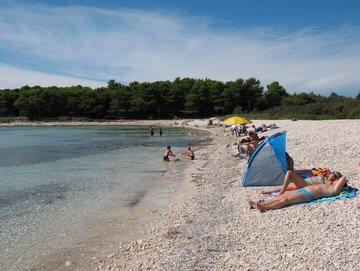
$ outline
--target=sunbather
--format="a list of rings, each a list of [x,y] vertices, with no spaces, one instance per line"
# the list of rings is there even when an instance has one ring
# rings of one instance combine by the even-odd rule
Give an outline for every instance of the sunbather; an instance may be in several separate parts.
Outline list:
[[[305,179],[300,176],[293,171],[292,170],[288,170],[285,176],[283,186],[270,189],[266,190],[257,190],[258,193],[263,194],[267,194],[275,192],[279,192],[280,195],[287,191],[295,190],[303,187],[315,185],[322,184],[326,183],[331,184],[335,181],[339,179],[342,175],[340,172],[336,171],[326,177],[318,176],[314,176],[306,178]]]
[[[287,206],[293,204],[301,203],[310,202],[317,199],[329,197],[334,196],[340,193],[347,181],[345,176],[343,176],[338,180],[333,182],[333,184],[325,183],[298,189],[294,191],[287,191],[279,196],[271,199],[260,202],[255,202],[249,199],[248,202],[251,208],[255,208],[262,212],[269,210],[279,209]]]

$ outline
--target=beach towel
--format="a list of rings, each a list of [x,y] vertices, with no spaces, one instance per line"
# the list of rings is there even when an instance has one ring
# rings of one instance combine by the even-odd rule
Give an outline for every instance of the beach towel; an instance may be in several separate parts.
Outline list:
[[[344,199],[351,198],[356,196],[357,189],[352,187],[344,187],[341,192],[337,195],[332,197],[323,198],[315,200],[309,203],[315,203],[330,202],[339,199]]]
[[[313,204],[325,202],[329,202],[334,201],[338,199],[345,199],[355,197],[358,190],[359,189],[354,188],[349,186],[350,187],[344,187],[340,193],[338,195],[330,197],[314,200],[310,202],[298,203],[299,204],[309,204],[307,203]],[[275,196],[279,193],[271,193],[271,196]],[[296,203],[295,205],[297,205]]]

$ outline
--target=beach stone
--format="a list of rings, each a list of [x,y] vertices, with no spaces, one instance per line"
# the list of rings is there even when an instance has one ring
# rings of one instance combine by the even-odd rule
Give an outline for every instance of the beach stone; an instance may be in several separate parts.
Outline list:
[[[131,253],[117,255],[119,267],[111,266],[116,270],[272,270],[320,270],[339,271],[358,270],[359,245],[357,235],[360,227],[359,196],[347,200],[316,204],[301,204],[278,210],[261,213],[256,210],[249,210],[246,200],[247,196],[254,200],[267,199],[267,196],[256,194],[255,189],[241,187],[241,181],[248,161],[235,159],[230,156],[232,149],[227,150],[226,145],[234,142],[234,136],[225,137],[220,129],[214,137],[212,145],[206,146],[206,161],[200,159],[196,161],[196,166],[204,174],[195,177],[201,177],[203,181],[200,189],[193,189],[188,197],[184,199],[184,203],[177,203],[172,212],[164,214],[152,227],[151,239],[144,239],[146,244],[151,244],[151,248],[146,253],[141,250]],[[294,159],[296,168],[307,168],[323,166],[338,170],[356,183],[360,182],[360,170],[355,171],[352,161],[358,161],[360,141],[359,130],[360,120],[312,121],[296,121],[282,120],[275,123],[287,132],[287,150]],[[197,183],[188,181],[187,185],[193,188]],[[267,136],[280,130],[274,130],[263,134]],[[258,126],[269,121],[253,122]],[[341,129],[328,129],[328,127],[341,127]],[[139,262],[144,265],[139,268]]]
[[[72,262],[70,261],[66,261],[65,264],[66,267],[68,267],[72,266]]]
[[[107,255],[107,258],[113,258],[115,255],[115,253],[114,253]]]

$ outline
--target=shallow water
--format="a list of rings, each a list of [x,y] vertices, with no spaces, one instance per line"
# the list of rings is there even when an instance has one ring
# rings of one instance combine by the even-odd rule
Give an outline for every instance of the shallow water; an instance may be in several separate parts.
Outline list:
[[[22,127],[0,128],[0,267],[5,270],[25,270],[29,268],[51,269],[51,262],[47,263],[45,259],[54,260],[49,256],[58,255],[65,257],[69,252],[81,255],[103,248],[105,237],[123,233],[119,223],[125,228],[131,210],[152,187],[159,184],[159,176],[169,171],[169,166],[161,161],[165,145],[172,145],[174,153],[184,152],[185,148],[190,141],[193,145],[205,135],[196,131],[197,135],[189,137],[178,128],[164,128],[164,136],[149,136],[148,127],[120,126],[80,126],[78,127]],[[174,176],[179,179],[181,174],[175,172]],[[62,262],[67,259],[57,259]]]

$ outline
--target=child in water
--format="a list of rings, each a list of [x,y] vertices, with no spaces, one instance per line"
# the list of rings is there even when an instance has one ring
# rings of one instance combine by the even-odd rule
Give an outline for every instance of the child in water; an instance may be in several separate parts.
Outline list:
[[[186,159],[189,160],[194,160],[195,158],[195,156],[193,150],[192,151],[190,144],[188,147]]]
[[[167,162],[171,161],[170,160],[169,157],[170,156],[176,157],[175,156],[172,151],[171,148],[171,146],[167,146],[167,147],[164,153],[163,160]]]

